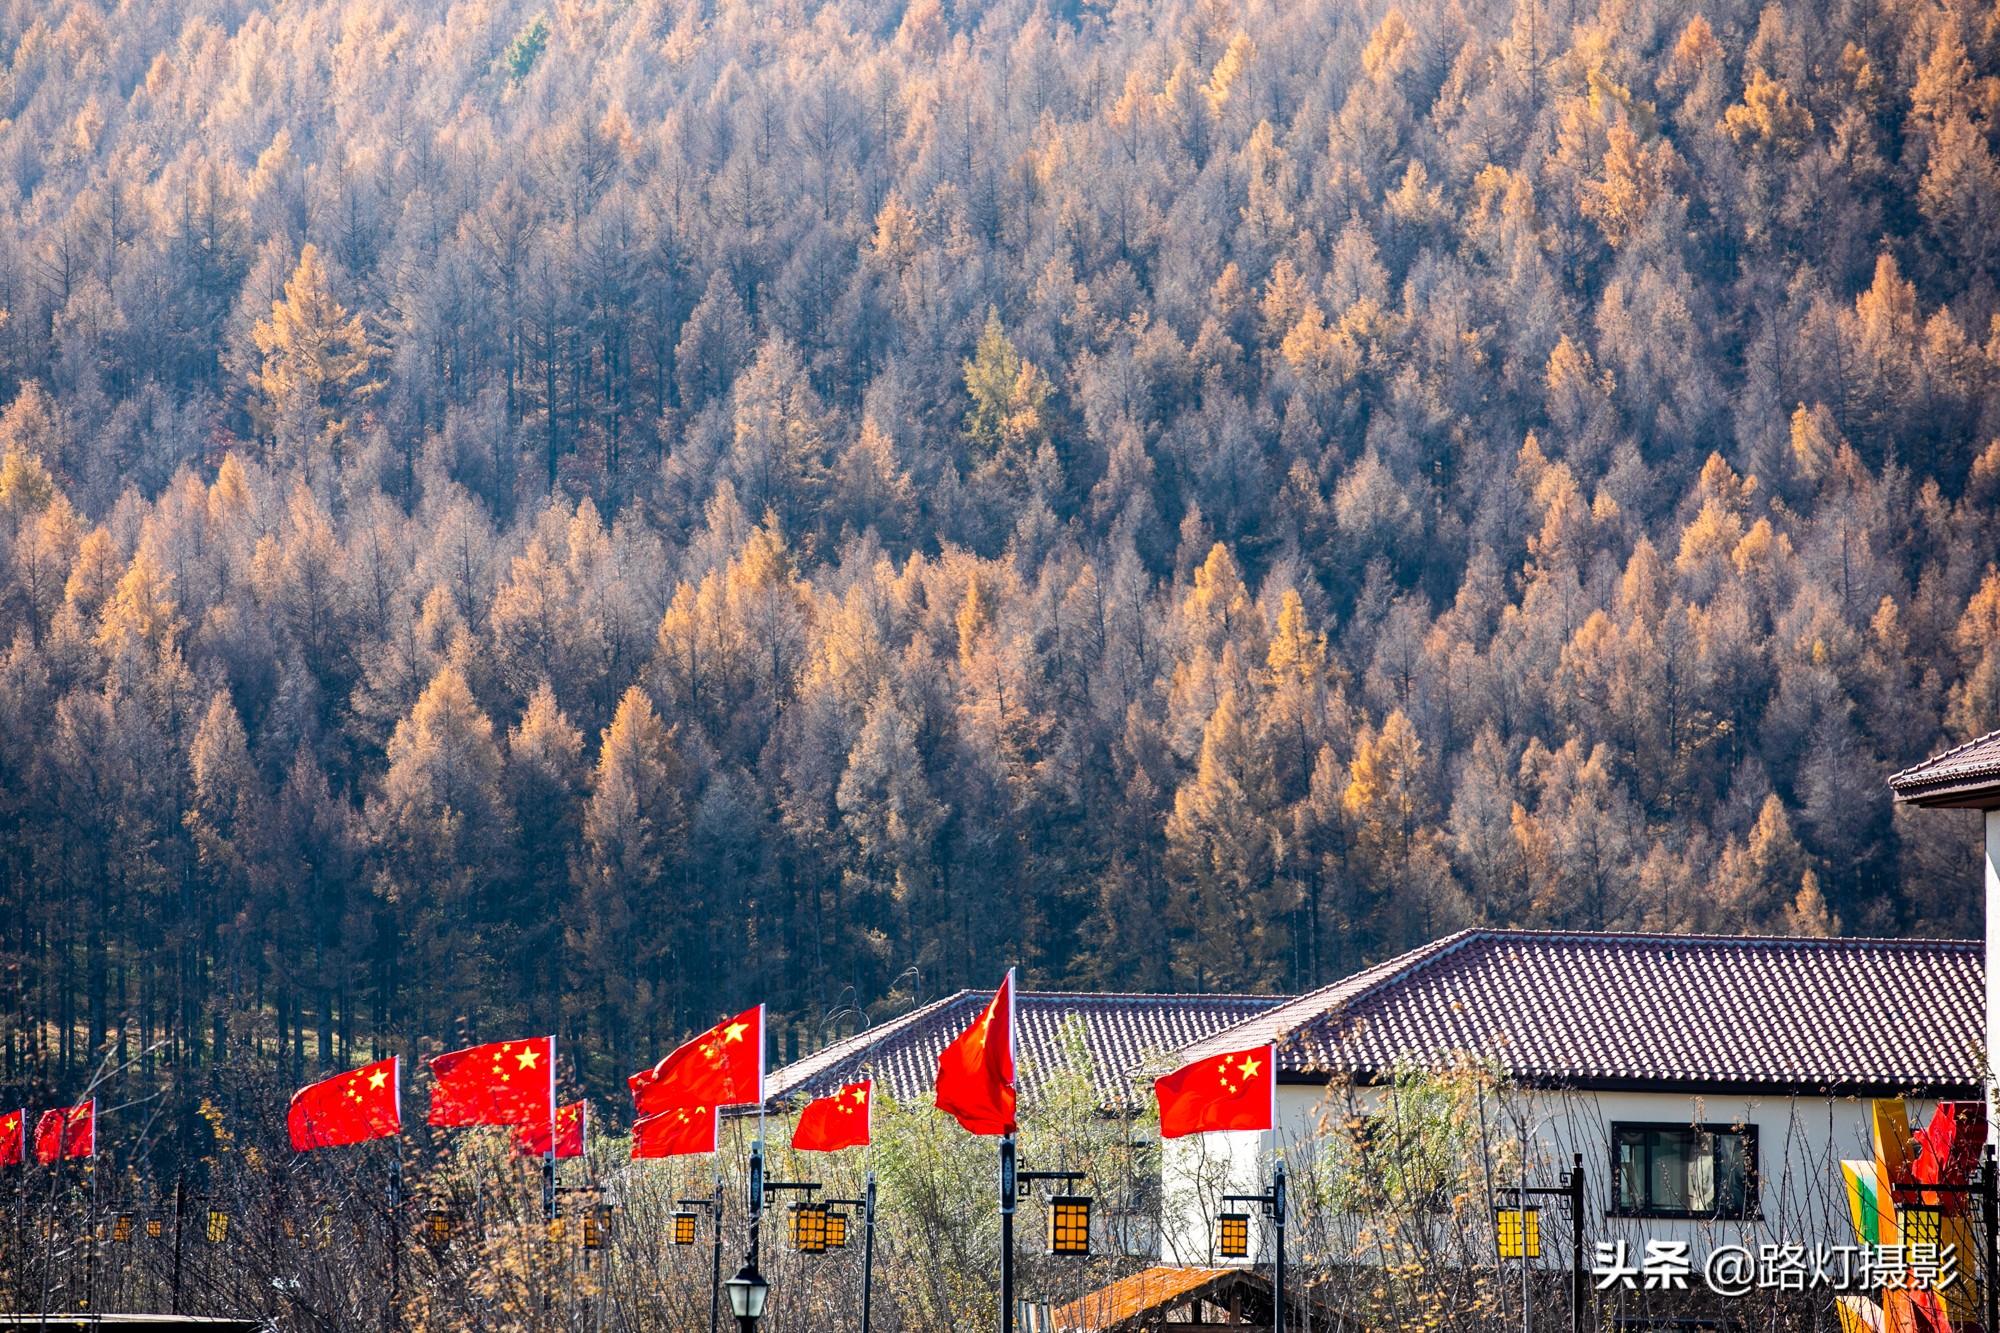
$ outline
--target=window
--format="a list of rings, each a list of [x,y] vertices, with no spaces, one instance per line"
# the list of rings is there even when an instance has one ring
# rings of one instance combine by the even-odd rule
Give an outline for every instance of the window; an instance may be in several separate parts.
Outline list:
[[[1756,1181],[1756,1132],[1754,1126],[1728,1126],[1613,1123],[1613,1175],[1617,1186],[1613,1215],[1633,1217],[1747,1219],[1759,1216]]]

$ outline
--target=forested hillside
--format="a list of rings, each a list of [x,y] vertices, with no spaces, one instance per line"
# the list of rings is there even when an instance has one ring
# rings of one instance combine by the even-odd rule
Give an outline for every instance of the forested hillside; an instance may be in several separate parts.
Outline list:
[[[2000,723],[2000,18],[1975,0],[1360,0],[573,2],[8,0],[0,5],[0,1047],[13,1082],[69,1087],[105,1047],[195,1069],[257,1055],[291,1073],[422,1038],[557,1029],[597,1091],[718,1013],[768,998],[793,1049],[1019,962],[1034,987],[1301,988],[1467,923],[1889,934],[1973,931],[1972,828],[1890,810],[1885,773]]]

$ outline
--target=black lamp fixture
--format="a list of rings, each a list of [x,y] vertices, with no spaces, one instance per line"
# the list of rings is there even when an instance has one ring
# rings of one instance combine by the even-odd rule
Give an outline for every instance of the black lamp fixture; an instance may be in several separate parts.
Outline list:
[[[1223,1212],[1216,1217],[1216,1249],[1221,1257],[1233,1259],[1247,1259],[1249,1248],[1250,1215],[1243,1212]]]
[[[1048,1223],[1047,1252],[1053,1256],[1086,1257],[1090,1254],[1090,1218],[1092,1199],[1084,1195],[1064,1194],[1049,1198],[1047,1218]]]
[[[220,1244],[226,1239],[229,1227],[229,1215],[223,1210],[216,1208],[209,1208],[207,1215],[205,1237],[210,1244]]]
[[[825,1216],[825,1248],[830,1250],[846,1248],[848,1218],[846,1213],[828,1210]]]
[[[679,1211],[672,1214],[672,1242],[677,1246],[692,1246],[697,1242],[697,1218],[693,1212]]]
[[[824,1203],[802,1202],[791,1206],[790,1227],[792,1244],[797,1253],[812,1255],[823,1254],[827,1248],[827,1223],[828,1211]]]
[[[757,1323],[763,1316],[769,1291],[768,1285],[753,1263],[746,1263],[733,1277],[723,1284],[732,1313],[737,1320],[742,1333],[753,1333]]]

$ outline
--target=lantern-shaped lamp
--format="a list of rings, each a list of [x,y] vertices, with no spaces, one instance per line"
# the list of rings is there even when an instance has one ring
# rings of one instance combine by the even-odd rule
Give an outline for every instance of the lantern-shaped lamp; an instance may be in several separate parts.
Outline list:
[[[827,1209],[823,1204],[801,1203],[793,1206],[791,1216],[791,1237],[795,1251],[805,1254],[823,1254],[827,1247]]]
[[[1897,1220],[1901,1234],[1900,1238],[1906,1252],[1912,1246],[1941,1246],[1943,1238],[1942,1213],[1937,1207],[1920,1204],[1904,1204],[1897,1207]]]
[[[228,1214],[221,1209],[211,1208],[207,1212],[206,1233],[206,1240],[212,1244],[219,1244],[226,1240],[229,1224]]]
[[[119,1214],[113,1224],[111,1238],[114,1244],[122,1244],[128,1243],[132,1240],[133,1220],[129,1214]]]
[[[425,1214],[425,1234],[433,1244],[443,1245],[451,1239],[453,1231],[453,1219],[449,1209],[442,1206],[433,1206]]]
[[[583,1220],[582,1243],[585,1250],[601,1250],[604,1246],[610,1227],[613,1208],[608,1204],[599,1204],[584,1214]]]
[[[675,1212],[671,1217],[672,1231],[672,1242],[678,1246],[691,1246],[696,1242],[697,1220],[693,1212]]]
[[[1238,1212],[1219,1214],[1216,1220],[1216,1248],[1221,1257],[1233,1259],[1242,1259],[1248,1257],[1250,1221],[1249,1214]]]
[[[843,1212],[828,1211],[825,1219],[826,1235],[826,1248],[831,1249],[840,1249],[845,1248],[847,1241],[848,1219],[847,1214]]]
[[[145,1234],[150,1239],[159,1239],[163,1236],[164,1228],[163,1219],[156,1217],[149,1217],[145,1223]]]
[[[1077,1195],[1057,1195],[1049,1200],[1047,1248],[1050,1255],[1082,1257],[1090,1254],[1090,1214],[1092,1201],[1090,1197]]]
[[[1501,1208],[1496,1210],[1496,1233],[1499,1257],[1503,1259],[1535,1259],[1540,1257],[1539,1209],[1530,1205],[1522,1208]]]

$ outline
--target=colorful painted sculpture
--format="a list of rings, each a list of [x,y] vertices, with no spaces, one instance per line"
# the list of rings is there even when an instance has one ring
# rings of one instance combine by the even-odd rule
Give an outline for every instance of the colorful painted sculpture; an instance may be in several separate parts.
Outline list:
[[[1978,1305],[1973,1266],[1976,1249],[1965,1194],[1923,1189],[1925,1185],[1963,1186],[1976,1163],[1985,1137],[1984,1107],[1978,1103],[1940,1103],[1921,1132],[1911,1133],[1906,1105],[1898,1099],[1872,1102],[1874,1159],[1840,1162],[1857,1242],[1868,1247],[1902,1247],[1906,1265],[1913,1247],[1930,1246],[1956,1255],[1958,1279],[1940,1291],[1927,1289],[1913,1279],[1881,1290],[1879,1296],[1843,1294],[1836,1301],[1843,1333],[1959,1333],[1977,1326]]]

